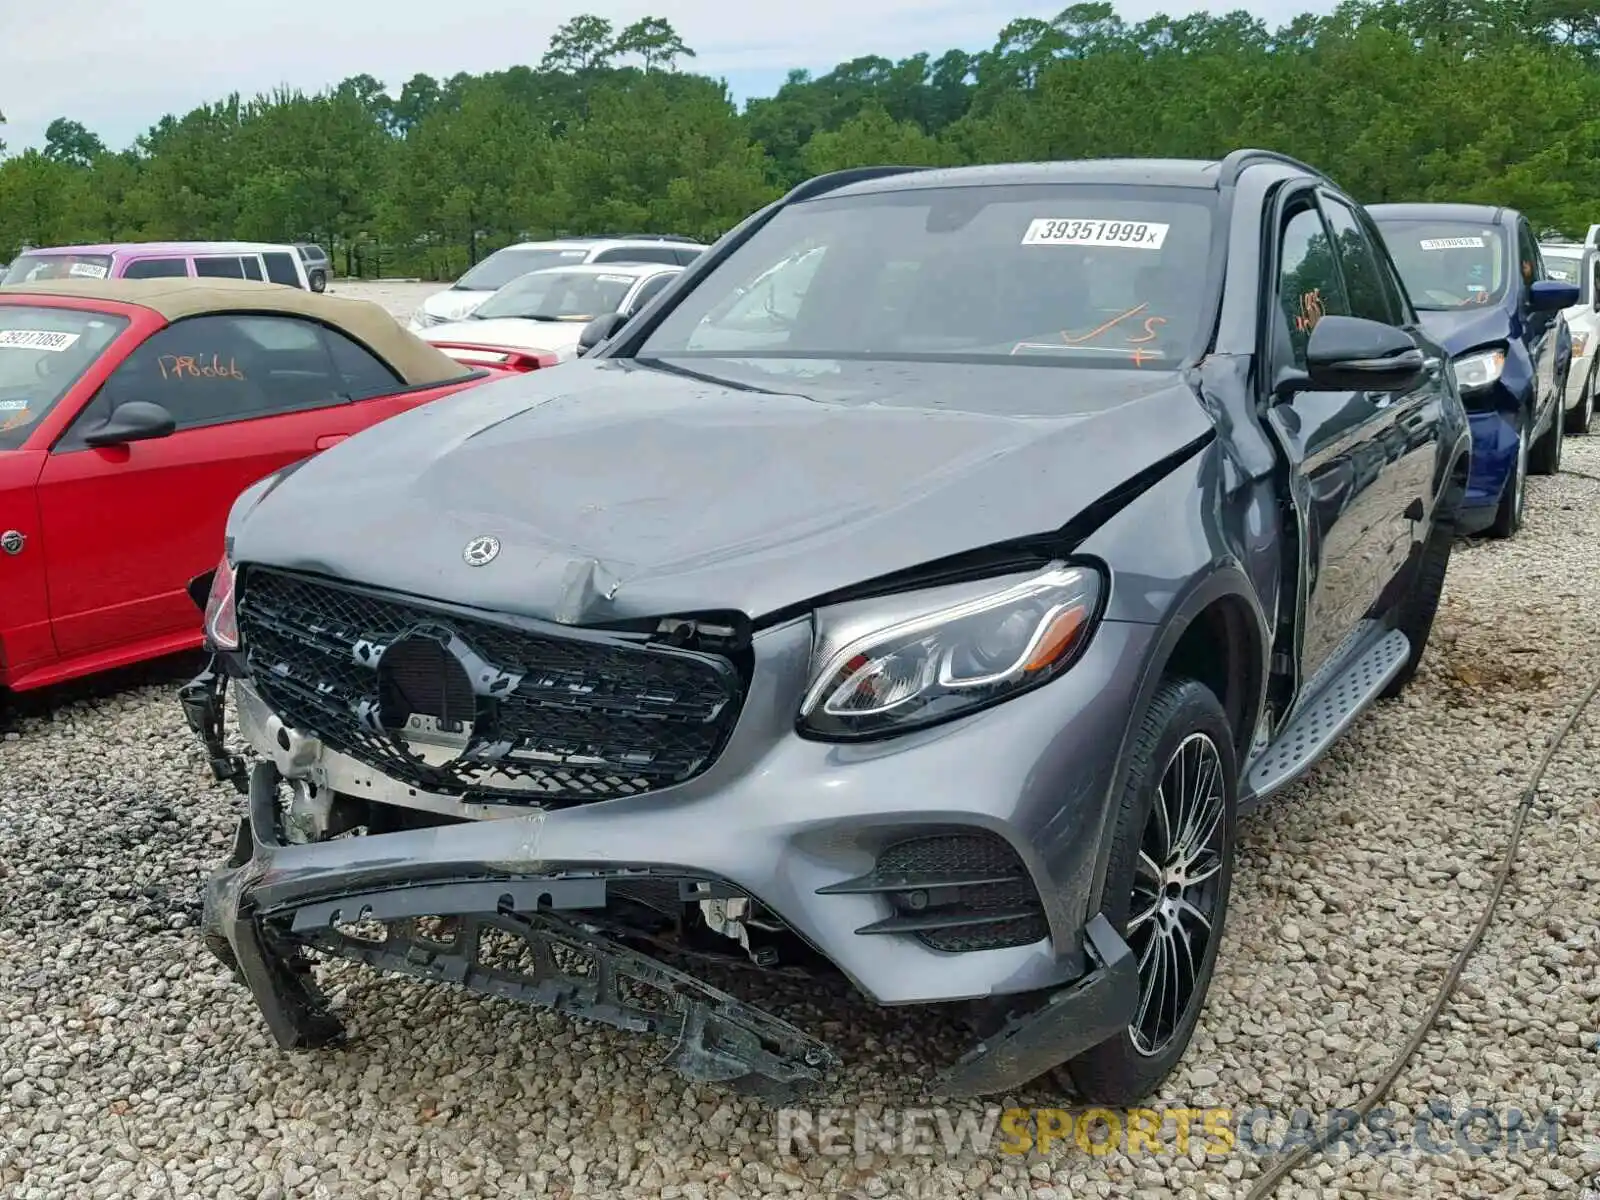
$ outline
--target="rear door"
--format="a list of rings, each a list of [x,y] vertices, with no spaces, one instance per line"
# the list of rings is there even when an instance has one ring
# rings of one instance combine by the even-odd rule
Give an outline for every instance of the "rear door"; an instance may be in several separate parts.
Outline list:
[[[117,368],[53,448],[39,481],[39,508],[48,553],[51,614],[56,642],[64,656],[195,630],[197,616],[184,588],[190,578],[217,565],[226,514],[239,493],[253,481],[318,449],[354,426],[347,383],[318,325],[293,317],[227,314],[185,318],[154,333]],[[85,431],[127,400],[153,401],[170,409],[178,429],[167,437],[114,447],[91,448],[82,441]]]

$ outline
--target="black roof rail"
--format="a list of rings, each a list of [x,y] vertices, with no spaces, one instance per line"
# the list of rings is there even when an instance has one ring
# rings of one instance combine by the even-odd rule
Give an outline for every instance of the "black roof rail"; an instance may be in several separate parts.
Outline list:
[[[799,184],[782,198],[782,203],[786,204],[813,198],[849,184],[900,174],[922,171],[929,168],[906,166],[875,166],[845,169],[816,176]]]
[[[1333,182],[1323,171],[1302,161],[1277,151],[1255,148],[1246,148],[1232,151],[1222,160],[1220,170],[1222,186],[1232,186],[1246,167],[1256,161],[1275,162],[1302,170],[1329,183]]]

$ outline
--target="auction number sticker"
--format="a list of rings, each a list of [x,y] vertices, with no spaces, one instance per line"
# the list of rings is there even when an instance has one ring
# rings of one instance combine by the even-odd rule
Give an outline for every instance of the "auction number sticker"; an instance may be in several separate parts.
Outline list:
[[[15,412],[26,411],[29,406],[29,401],[25,400],[0,400],[0,412]]]
[[[107,277],[107,268],[100,265],[79,262],[71,264],[68,270],[69,276],[100,279]]]
[[[1486,244],[1483,238],[1478,236],[1425,239],[1420,240],[1420,248],[1424,250],[1441,250],[1463,248],[1484,248]]]
[[[1169,224],[1131,220],[1097,219],[1062,219],[1038,218],[1030,223],[1022,239],[1023,245],[1068,245],[1122,247],[1155,250],[1162,247],[1169,228]]]
[[[66,332],[22,329],[0,331],[0,348],[13,348],[59,352],[67,350],[79,339],[79,334]]]

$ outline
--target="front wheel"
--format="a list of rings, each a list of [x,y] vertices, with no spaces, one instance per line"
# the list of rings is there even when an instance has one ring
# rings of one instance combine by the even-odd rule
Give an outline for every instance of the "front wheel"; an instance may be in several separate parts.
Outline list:
[[[314,271],[311,275],[309,280],[312,292],[322,293],[326,290],[327,282],[326,275],[320,271]]]
[[[1418,671],[1429,640],[1440,601],[1454,543],[1454,513],[1437,519],[1425,544],[1409,589],[1399,605],[1395,627],[1407,635],[1411,649],[1407,662],[1380,694],[1380,698],[1393,698],[1401,693]]]
[[[1197,1023],[1214,970],[1226,915],[1234,850],[1237,767],[1230,727],[1218,699],[1206,686],[1190,679],[1164,679],[1141,723],[1120,807],[1106,876],[1103,912],[1129,943],[1139,969],[1139,999],[1125,1029],[1066,1064],[1072,1085],[1090,1104],[1129,1105],[1149,1096],[1168,1076],[1185,1051]]]

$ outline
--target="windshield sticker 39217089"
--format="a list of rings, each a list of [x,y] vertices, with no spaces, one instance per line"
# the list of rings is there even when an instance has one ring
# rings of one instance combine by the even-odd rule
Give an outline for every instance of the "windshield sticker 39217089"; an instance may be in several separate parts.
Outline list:
[[[1021,240],[1023,245],[1065,245],[1119,247],[1150,250],[1161,250],[1169,228],[1169,224],[1128,219],[1071,219],[1039,218],[1031,221]]]
[[[16,330],[0,330],[0,348],[38,350],[57,352],[65,351],[79,340],[79,334],[70,332],[18,329]]]

